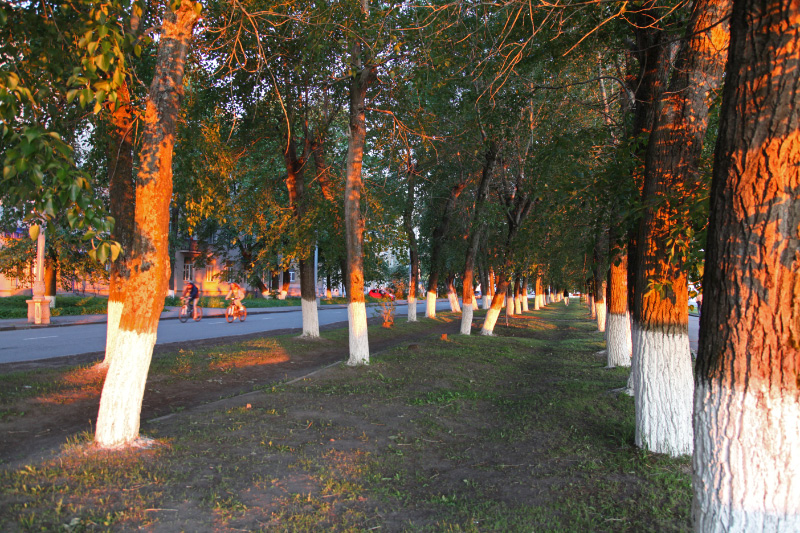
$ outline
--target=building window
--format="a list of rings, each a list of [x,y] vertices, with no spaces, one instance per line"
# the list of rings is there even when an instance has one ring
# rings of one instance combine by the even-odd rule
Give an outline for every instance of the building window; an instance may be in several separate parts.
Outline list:
[[[295,282],[295,272],[294,270],[290,270],[289,272],[289,276],[290,282]]]
[[[183,267],[183,281],[193,281],[194,275],[194,269],[192,261],[185,261]]]
[[[207,265],[206,269],[205,270],[205,280],[206,282],[210,282],[214,281],[214,270],[213,265]]]

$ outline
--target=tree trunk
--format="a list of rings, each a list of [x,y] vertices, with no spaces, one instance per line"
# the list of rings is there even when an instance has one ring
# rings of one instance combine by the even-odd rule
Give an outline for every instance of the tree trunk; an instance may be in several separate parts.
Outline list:
[[[636,444],[651,451],[677,456],[692,453],[692,402],[693,386],[688,331],[688,290],[687,279],[676,259],[670,260],[668,241],[676,226],[684,223],[686,195],[696,188],[696,168],[702,149],[713,94],[721,79],[728,41],[727,18],[730,12],[730,0],[699,0],[695,3],[687,32],[687,40],[682,44],[669,88],[661,102],[647,149],[643,202],[646,207],[638,228],[632,335],[634,364],[634,393],[636,412]]]
[[[798,267],[800,160],[800,4],[799,0],[735,1],[731,21],[730,55],[727,65],[712,183],[699,349],[695,375],[693,484],[694,488],[693,516],[696,531],[721,532],[800,531],[800,315],[800,271]]]
[[[426,317],[431,318],[436,316],[435,302],[438,291],[438,281],[440,274],[441,264],[441,253],[445,236],[448,230],[453,210],[460,195],[466,187],[466,182],[460,182],[451,188],[450,193],[444,207],[440,221],[434,231],[431,239],[432,243],[429,276],[427,290],[427,298]]]
[[[107,332],[105,356],[100,366],[107,367],[115,355],[118,330],[123,308],[125,285],[130,273],[128,261],[131,255],[131,248],[133,241],[135,209],[135,186],[133,176],[133,115],[127,83],[123,83],[117,92],[117,107],[111,111],[110,141],[108,151],[108,160],[110,215],[116,219],[112,238],[121,244],[123,250],[116,260],[110,264],[109,295],[107,309]]]
[[[326,276],[326,299],[330,300],[331,298],[332,300],[331,281],[331,275],[329,271]]]
[[[514,289],[513,287],[514,295],[513,301],[514,305],[514,314],[522,314],[522,294],[521,296],[522,288],[522,283],[520,275],[516,275],[514,281]]]
[[[494,293],[493,282],[494,284],[494,276],[491,267],[484,272],[485,279],[486,280],[482,280],[482,285],[484,281],[485,281],[485,286],[482,286],[482,292],[483,296],[482,300],[482,306],[484,310],[490,309],[491,305],[492,297]]]
[[[412,163],[408,161],[407,193],[406,200],[406,204],[403,213],[403,223],[409,246],[410,274],[407,301],[407,318],[408,322],[417,322],[417,289],[419,282],[419,257],[418,248],[413,221],[414,194],[416,171]]]
[[[507,290],[509,283],[504,274],[502,272],[498,277],[497,285],[492,300],[490,308],[487,312],[481,330],[481,335],[492,336],[495,325],[503,308]]]
[[[446,278],[447,288],[447,295],[449,304],[452,312],[461,313],[461,308],[459,304],[457,292],[454,285],[455,279],[455,274],[449,273]]]
[[[287,171],[286,185],[289,195],[289,199],[296,225],[301,226],[306,215],[306,207],[304,173],[304,169],[311,152],[311,145],[309,140],[305,139],[303,153],[298,156],[293,136],[289,132],[284,155],[285,164]],[[319,320],[316,299],[316,282],[313,261],[301,258],[298,263],[301,297],[302,336],[309,338],[319,338]],[[313,254],[313,247],[307,251],[306,258]]]
[[[606,325],[607,337],[607,362],[609,368],[620,366],[631,367],[632,347],[630,320],[630,315],[628,310],[627,255],[625,249],[619,249],[615,247],[611,254],[613,258],[610,263],[608,278],[608,312]]]
[[[528,278],[526,275],[522,280],[522,292],[521,296],[522,300],[522,312],[529,312],[528,289]]]
[[[44,297],[48,300],[50,309],[55,308],[57,288],[58,266],[58,254],[54,251],[50,251],[48,254],[48,259],[45,263],[44,281],[45,285]]]
[[[278,298],[281,300],[285,300],[288,295],[291,282],[291,274],[289,270],[283,270],[281,277],[281,283],[280,290]]]
[[[347,257],[347,278],[349,333],[349,356],[348,365],[353,366],[369,364],[369,349],[364,291],[363,256],[363,241],[364,221],[360,207],[362,191],[362,160],[366,134],[365,121],[365,102],[367,89],[376,78],[376,66],[361,67],[361,44],[357,42],[353,45],[351,66],[354,70],[351,80],[350,90],[349,117],[350,136],[348,142],[345,195],[344,202],[345,234]]]
[[[101,396],[95,435],[95,443],[102,448],[123,446],[138,438],[142,398],[169,276],[169,209],[172,193],[172,157],[175,129],[183,88],[183,76],[186,57],[194,26],[198,17],[195,3],[184,0],[176,12],[168,10],[164,16],[158,48],[155,73],[146,104],[136,195],[135,224],[136,232],[131,250],[130,277],[126,285],[124,305],[125,313],[120,321],[117,353],[110,363]]]
[[[542,295],[543,287],[541,275],[541,271],[537,269],[537,272],[535,284],[535,289],[534,310],[540,310],[542,306]]]
[[[604,332],[606,324],[606,305],[605,301],[606,283],[607,256],[609,239],[607,229],[601,228],[597,237],[593,251],[593,262],[594,268],[593,272],[594,300],[595,313],[599,332]]]

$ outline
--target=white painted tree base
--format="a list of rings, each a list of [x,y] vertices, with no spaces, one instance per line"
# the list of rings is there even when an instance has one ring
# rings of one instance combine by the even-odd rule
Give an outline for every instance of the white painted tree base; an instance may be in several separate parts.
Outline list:
[[[127,445],[136,440],[139,432],[141,407],[148,372],[153,350],[156,340],[156,332],[147,334],[130,331],[119,331],[117,338],[117,351],[110,364],[101,395],[95,434],[95,443],[102,448],[115,448]]]
[[[484,310],[486,310],[490,309],[491,305],[491,301],[492,297],[491,296],[487,294],[482,297],[482,306]]]
[[[431,318],[436,317],[436,293],[429,291],[426,295],[426,317]]]
[[[109,300],[107,307],[107,334],[104,360],[98,365],[102,367],[108,367],[116,352],[116,344],[119,331],[119,327],[124,305],[123,301]]]
[[[301,299],[302,327],[303,331],[302,336],[309,338],[319,338],[319,319],[316,299],[311,300]]]
[[[695,530],[699,532],[800,532],[800,398],[797,392],[770,391],[766,386],[744,392],[716,383],[698,383],[694,398],[695,450],[693,461],[693,515]]]
[[[528,312],[529,310],[529,301],[527,295],[522,297],[521,302],[522,300],[522,308],[523,312]]]
[[[477,298],[473,295],[472,299],[472,303],[471,306],[473,310],[478,310],[479,308],[477,301]]]
[[[460,333],[464,335],[471,335],[471,327],[472,321],[474,314],[473,305],[465,305],[463,309],[461,321]],[[473,300],[474,303],[474,297]]]
[[[484,321],[480,334],[486,336],[493,336],[493,330],[495,326],[501,311],[501,309],[492,309],[490,308],[487,312]]]
[[[623,315],[618,314],[608,313],[606,322],[608,367],[613,368],[618,366],[625,367],[631,367],[632,351],[632,343],[629,312]]]
[[[457,295],[453,293],[448,293],[448,301],[452,312],[460,313],[461,311]]]
[[[518,315],[522,313],[522,305],[521,298],[517,295],[514,299],[514,314]]]
[[[653,452],[667,454],[674,457],[691,454],[693,447],[692,424],[693,379],[688,331],[681,333],[669,333],[644,330],[635,322],[632,329],[632,339],[634,363],[632,367],[636,421],[636,445]]]
[[[407,316],[407,322],[417,322],[417,302],[416,298],[408,297]]]
[[[350,355],[347,364],[349,366],[369,365],[369,350],[366,309],[365,302],[350,302],[348,306],[349,344],[349,351]]]
[[[283,290],[281,290],[278,296],[278,299],[281,300],[285,300],[288,294],[288,292]]]
[[[601,302],[595,302],[597,324],[599,332],[606,332],[606,306],[605,301]]]

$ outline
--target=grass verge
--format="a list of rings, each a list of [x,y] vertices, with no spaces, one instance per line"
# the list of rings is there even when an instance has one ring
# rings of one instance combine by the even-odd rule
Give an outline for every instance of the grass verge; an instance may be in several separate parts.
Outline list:
[[[674,531],[688,530],[691,495],[689,461],[644,453],[633,446],[634,422],[632,399],[607,392],[624,385],[628,373],[623,369],[608,370],[594,354],[603,336],[586,326],[585,307],[553,305],[496,328],[497,337],[430,335],[422,323],[397,325],[419,336],[373,357],[369,367],[354,368],[338,365],[297,382],[261,387],[260,392],[185,410],[159,422],[145,424],[142,432],[155,441],[146,449],[101,453],[84,444],[90,434],[75,435],[57,458],[0,472],[0,530],[95,530],[149,528],[162,530],[339,531]],[[214,366],[210,353],[154,361],[153,376],[178,380],[204,379],[226,369]],[[295,350],[311,349],[300,340],[287,338],[270,343],[216,348],[217,362],[242,361],[283,350],[291,360]],[[326,343],[346,343],[346,330],[326,332]]]

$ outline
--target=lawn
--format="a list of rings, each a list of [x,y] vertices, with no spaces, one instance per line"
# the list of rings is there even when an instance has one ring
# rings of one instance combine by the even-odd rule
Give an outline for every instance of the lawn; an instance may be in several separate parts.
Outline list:
[[[339,364],[271,380],[260,378],[211,402],[182,404],[166,416],[146,417],[141,432],[153,441],[144,449],[101,453],[89,446],[90,432],[72,434],[56,456],[7,464],[0,473],[0,530],[125,530],[143,528],[164,531],[679,531],[688,529],[691,498],[689,461],[645,453],[633,446],[634,418],[632,398],[609,392],[626,384],[626,369],[608,370],[594,352],[603,346],[602,334],[595,332],[582,305],[554,305],[498,325],[495,338],[457,335],[457,317],[448,315],[414,324],[399,321],[393,330],[370,329],[370,340],[380,347],[368,367],[352,368]],[[188,382],[211,386],[253,376],[280,357],[289,367],[328,351],[344,356],[347,330],[326,331],[316,344],[286,336],[161,355],[154,360],[149,385],[163,394],[186,389]],[[0,376],[0,385],[60,381],[74,369]],[[40,394],[27,387],[4,396],[5,407]],[[68,411],[70,402],[50,406]]]

